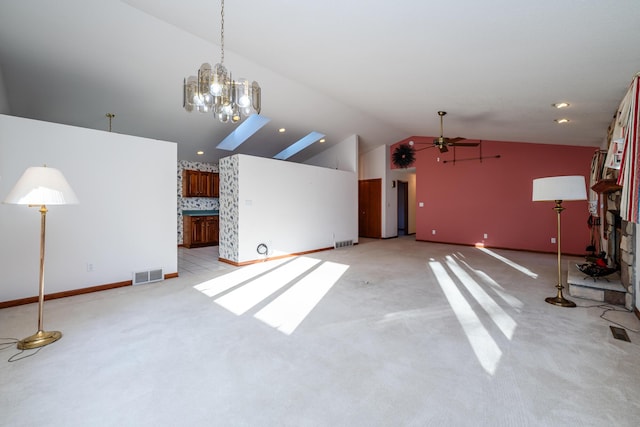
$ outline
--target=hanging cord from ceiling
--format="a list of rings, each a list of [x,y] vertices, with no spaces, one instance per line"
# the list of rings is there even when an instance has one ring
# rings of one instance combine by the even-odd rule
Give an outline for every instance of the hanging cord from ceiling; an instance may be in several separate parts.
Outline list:
[[[108,131],[111,132],[112,132],[112,120],[115,116],[115,114],[113,113],[106,113],[106,115],[105,115],[108,119],[109,120],[109,124]]]

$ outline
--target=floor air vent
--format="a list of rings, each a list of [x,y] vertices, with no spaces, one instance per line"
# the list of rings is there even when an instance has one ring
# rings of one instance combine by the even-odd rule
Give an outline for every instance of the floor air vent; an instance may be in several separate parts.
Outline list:
[[[133,273],[133,285],[137,285],[155,282],[160,281],[164,279],[163,269],[154,269],[152,270],[142,271]]]
[[[630,342],[630,340],[627,333],[625,329],[619,327],[611,326],[610,327],[611,331],[615,339],[621,340],[625,341]]]
[[[334,248],[336,249],[346,247],[353,246],[353,240],[346,240],[342,241],[336,241],[334,244]]]

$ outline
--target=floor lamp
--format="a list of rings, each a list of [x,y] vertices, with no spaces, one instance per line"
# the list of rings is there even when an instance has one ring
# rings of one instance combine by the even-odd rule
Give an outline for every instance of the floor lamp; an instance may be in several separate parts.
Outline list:
[[[555,201],[555,207],[553,208],[557,214],[557,263],[558,273],[557,296],[545,298],[545,301],[551,304],[564,307],[576,307],[575,303],[564,298],[562,291],[563,287],[562,283],[561,268],[561,212],[565,209],[562,205],[562,201],[581,200],[586,200],[586,191],[585,178],[582,176],[558,176],[554,177],[539,178],[533,180],[533,192],[532,199],[534,202],[539,201]]]
[[[6,198],[4,203],[39,207],[41,217],[39,283],[38,316],[38,329],[36,333],[19,341],[17,345],[17,349],[29,349],[38,348],[54,342],[61,338],[62,334],[58,331],[44,331],[43,324],[44,282],[45,236],[47,205],[55,205],[74,204],[78,203],[78,199],[61,172],[55,168],[43,167],[29,167],[23,174]]]

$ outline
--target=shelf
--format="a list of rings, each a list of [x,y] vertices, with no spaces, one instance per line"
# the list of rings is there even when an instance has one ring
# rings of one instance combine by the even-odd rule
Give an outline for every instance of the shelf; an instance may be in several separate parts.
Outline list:
[[[615,179],[604,179],[599,181],[590,188],[597,193],[610,193],[618,191],[622,189],[622,186],[618,185]]]

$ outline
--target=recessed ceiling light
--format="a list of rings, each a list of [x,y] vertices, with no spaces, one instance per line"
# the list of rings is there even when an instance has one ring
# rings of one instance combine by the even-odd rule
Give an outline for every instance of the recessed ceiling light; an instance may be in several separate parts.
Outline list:
[[[200,151],[202,150],[198,151],[197,150],[197,155],[204,155],[204,151]]]
[[[565,102],[562,102],[558,103],[552,104],[553,107],[559,109],[569,107],[570,104],[569,104]]]
[[[278,131],[278,132],[283,133],[287,130],[284,128],[280,128]]]
[[[327,141],[323,138],[318,141],[321,143],[323,143]]]
[[[560,119],[555,119],[554,121],[559,124],[562,124],[567,123],[571,120],[564,118]]]

